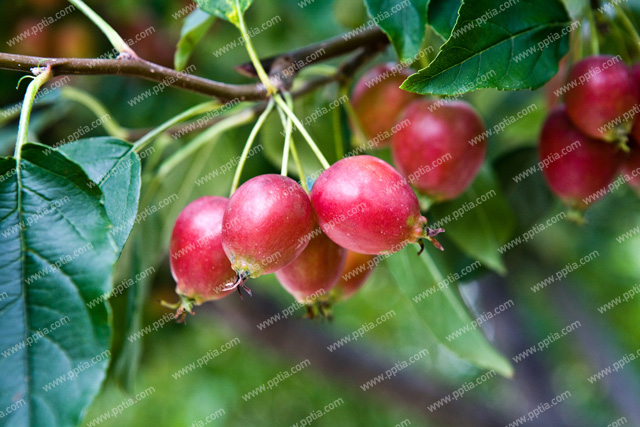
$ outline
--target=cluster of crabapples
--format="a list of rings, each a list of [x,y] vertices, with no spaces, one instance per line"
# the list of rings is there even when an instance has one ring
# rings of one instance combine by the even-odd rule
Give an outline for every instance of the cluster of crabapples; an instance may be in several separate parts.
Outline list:
[[[451,200],[461,194],[471,183],[484,161],[486,146],[484,141],[472,146],[468,141],[485,131],[483,122],[473,108],[465,102],[455,101],[439,105],[398,88],[407,75],[395,72],[392,63],[372,68],[355,86],[352,101],[362,131],[370,139],[403,121],[410,122],[375,148],[391,145],[396,169],[381,159],[368,155],[345,157],[329,167],[315,181],[309,194],[296,181],[281,175],[261,175],[248,180],[229,197],[205,196],[190,203],[177,218],[170,242],[171,267],[181,301],[179,312],[210,300],[218,300],[241,288],[251,294],[245,283],[246,279],[274,273],[281,284],[296,300],[307,305],[309,312],[322,314],[331,304],[349,298],[362,287],[375,264],[372,259],[379,255],[393,253],[414,242],[421,245],[424,238],[442,250],[434,236],[445,230],[428,228],[412,186],[435,201]],[[424,174],[424,166],[447,154],[447,162]],[[381,82],[371,86],[381,76]]]
[[[545,166],[542,171],[551,189],[573,210],[582,211],[604,194],[619,172],[636,190],[640,190],[640,119],[636,118],[640,103],[640,63],[630,67],[616,57],[600,55],[585,58],[574,64],[567,76],[567,91],[564,97],[564,104],[555,107],[545,121],[540,137],[540,160]]]

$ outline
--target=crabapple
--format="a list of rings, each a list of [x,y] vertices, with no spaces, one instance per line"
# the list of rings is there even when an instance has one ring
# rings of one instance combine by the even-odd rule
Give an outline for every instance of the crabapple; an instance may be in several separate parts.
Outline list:
[[[312,303],[317,299],[327,295],[332,287],[336,284],[345,264],[347,251],[330,240],[320,229],[316,224],[317,235],[313,236],[304,250],[295,260],[275,273],[282,286],[299,302]]]
[[[387,135],[396,123],[397,118],[408,104],[417,98],[416,94],[398,88],[413,71],[407,69],[399,69],[394,63],[387,63],[373,68],[363,75],[355,86],[352,97],[352,104],[360,125],[367,139],[371,140],[377,137],[382,139],[374,148],[381,148],[389,145],[391,140]]]
[[[392,166],[380,159],[369,155],[362,155],[342,159],[323,172],[316,181],[310,194],[311,200],[320,226],[330,239],[344,248],[366,254],[394,253],[410,243],[419,243],[424,237],[441,249],[441,245],[432,237],[445,230],[440,229],[432,230],[426,227],[426,218],[420,214],[418,199],[408,183]]]
[[[365,284],[375,267],[373,261],[376,257],[375,255],[363,254],[352,251],[347,251],[346,261],[338,282],[332,290],[331,295],[335,301],[344,301],[352,296]]]
[[[302,253],[309,241],[304,238],[313,230],[314,220],[313,210],[308,196],[299,184],[290,178],[281,175],[267,174],[252,178],[239,187],[231,197],[224,214],[224,223],[229,225],[222,232],[222,243],[224,250],[238,276],[234,286],[242,285],[247,278],[275,272],[290,263]]]
[[[608,144],[583,134],[572,124],[564,106],[558,106],[551,113],[544,124],[540,138],[540,154],[541,162],[545,165],[542,169],[543,175],[554,193],[560,197],[566,204],[575,209],[584,210],[591,203],[601,196],[598,191],[608,186],[617,174],[622,158],[620,153],[616,146]]]
[[[485,126],[477,113],[468,103],[461,101],[451,101],[439,106],[435,100],[418,100],[409,105],[400,120],[409,120],[410,124],[393,135],[392,150],[394,162],[404,177],[421,192],[438,201],[454,199],[467,189],[479,171],[485,158],[487,142],[482,136],[485,131]]]
[[[206,196],[195,200],[187,205],[177,218],[172,233],[170,243],[170,265],[172,274],[177,283],[176,292],[181,296],[197,304],[207,301],[220,299],[229,294],[224,288],[225,284],[232,283],[235,275],[230,263],[222,247],[223,216],[228,201],[225,197]]]
[[[640,94],[639,84],[629,67],[623,61],[614,61],[614,57],[605,55],[598,55],[585,58],[574,65],[569,73],[568,81],[579,83],[565,94],[566,111],[574,125],[583,133],[593,138],[600,139],[610,142],[624,140],[631,129]]]

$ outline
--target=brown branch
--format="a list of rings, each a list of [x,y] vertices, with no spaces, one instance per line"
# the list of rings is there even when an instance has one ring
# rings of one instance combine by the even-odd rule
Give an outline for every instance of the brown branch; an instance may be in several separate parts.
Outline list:
[[[296,63],[300,62],[306,66],[319,62],[334,58],[345,54],[363,46],[386,46],[389,42],[385,34],[377,27],[374,27],[345,40],[343,35],[330,39],[289,52],[287,56],[291,57],[292,62]],[[253,65],[249,62],[236,67],[236,70],[245,75],[252,77],[258,77]],[[283,55],[277,55],[260,60],[263,66],[269,73],[273,63]],[[317,54],[321,52],[321,56]]]
[[[305,82],[291,92],[292,97],[296,98],[312,92],[317,89],[331,83],[344,81],[348,79],[363,65],[373,58],[380,51],[373,48],[369,49],[363,49],[348,60],[343,63],[334,74],[313,79]],[[167,132],[172,135],[182,135],[182,131],[192,127],[193,120],[185,123],[178,124]],[[139,129],[131,130],[129,137],[133,139],[138,139],[153,129]],[[225,116],[218,116],[205,120],[202,124],[201,130],[209,127],[223,119]],[[251,107],[256,115],[260,114],[266,106],[266,102],[261,102]]]
[[[119,75],[137,77],[225,100],[237,99],[242,101],[266,100],[267,94],[263,85],[258,83],[252,84],[238,85],[223,83],[173,70],[139,58],[122,57],[117,59],[59,58],[48,58],[4,53],[0,53],[0,69],[19,71],[29,73],[31,69],[39,66],[50,65],[54,76],[67,75]],[[296,72],[301,68],[357,49],[363,46],[379,46],[385,43],[380,39],[385,36],[377,29],[366,31],[347,40],[341,36],[302,48],[286,55],[295,59],[300,58],[306,58],[311,53],[325,51],[321,55],[300,65]],[[270,58],[264,61],[272,63],[275,58]]]
[[[30,72],[31,68],[40,66],[51,65],[54,76],[67,75],[119,75],[137,77],[195,92],[226,100],[237,98],[242,101],[261,100],[266,97],[266,92],[262,84],[236,85],[223,83],[184,73],[152,63],[143,59],[130,59],[126,58],[114,59],[58,58],[46,58],[4,53],[0,53],[0,69]]]

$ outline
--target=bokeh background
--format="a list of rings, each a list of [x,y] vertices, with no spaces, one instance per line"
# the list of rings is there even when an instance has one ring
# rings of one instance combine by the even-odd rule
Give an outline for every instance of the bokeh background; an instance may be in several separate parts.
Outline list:
[[[118,264],[115,285],[153,266],[156,274],[131,286],[125,294],[112,298],[116,328],[110,374],[83,425],[151,386],[155,391],[114,418],[99,423],[105,426],[192,426],[223,407],[224,413],[210,425],[243,426],[292,425],[341,397],[345,403],[313,422],[314,426],[475,425],[505,425],[568,389],[572,397],[527,424],[536,425],[606,426],[625,417],[629,425],[640,425],[640,362],[634,362],[592,385],[587,378],[640,348],[640,296],[602,314],[596,309],[640,283],[640,234],[619,244],[616,238],[640,223],[640,199],[626,186],[613,192],[588,211],[586,227],[564,220],[505,254],[506,274],[501,275],[480,268],[456,286],[474,317],[512,298],[515,307],[483,325],[484,333],[508,359],[578,319],[582,327],[522,362],[516,363],[514,379],[492,378],[457,400],[431,413],[428,406],[484,373],[448,351],[432,334],[427,319],[445,319],[449,314],[442,308],[413,303],[385,261],[376,270],[366,287],[353,298],[334,308],[334,322],[314,322],[300,319],[304,310],[261,331],[256,325],[289,306],[294,301],[271,276],[251,281],[254,298],[230,298],[200,307],[185,325],[172,323],[131,344],[126,338],[130,331],[149,325],[169,311],[157,301],[175,301],[174,284],[168,268],[167,245],[173,223],[183,206],[201,195],[228,195],[233,172],[221,175],[203,186],[193,185],[194,180],[238,157],[251,126],[244,126],[210,142],[157,183],[153,177],[158,164],[193,136],[158,141],[155,152],[145,160],[141,210],[175,194],[178,199],[137,224]],[[549,109],[545,89],[535,91],[507,92],[484,90],[464,96],[480,111],[488,127],[535,102],[537,110],[491,139],[487,166],[493,168],[509,220],[499,224],[511,239],[564,209],[549,191],[539,173],[516,185],[511,178],[537,162],[537,136]],[[254,3],[246,15],[250,28],[278,15],[283,22],[256,35],[254,43],[262,57],[280,53],[349,31],[366,20],[366,13],[358,0],[317,0],[303,9],[293,0]],[[131,107],[126,102],[155,84],[117,76],[72,77],[70,85],[84,89],[100,100],[121,126],[136,132],[152,127],[206,98],[170,88]],[[111,1],[91,5],[127,39],[153,26],[154,33],[132,46],[141,57],[171,68],[182,22],[171,15],[191,2],[168,0]],[[97,57],[111,50],[108,41],[77,11],[46,27],[40,34],[1,50],[29,55],[71,57]],[[32,121],[31,139],[53,145],[96,119],[92,112],[54,92],[39,100]],[[238,38],[238,32],[227,22],[217,21],[191,57],[199,75],[231,83],[251,82],[233,69],[249,59],[241,46],[217,58],[213,52]],[[7,40],[68,5],[62,0],[4,2],[0,22],[0,39]],[[282,142],[279,124],[273,117],[257,141],[266,149],[248,160],[243,179],[262,173],[278,173]],[[336,160],[333,112],[312,123],[310,131],[331,162]],[[428,248],[438,265],[455,272],[472,263],[445,234],[441,241],[447,250],[442,255]],[[334,84],[296,101],[296,109],[302,117],[330,104],[339,95]],[[595,249],[600,257],[540,292],[532,293],[530,287]],[[326,346],[393,309],[395,316],[339,350],[329,353]],[[18,74],[0,70],[0,101],[5,107],[21,100],[26,84],[17,89]],[[366,392],[359,386],[426,348],[430,355]],[[242,396],[307,358],[312,365],[246,402]],[[195,371],[176,379],[171,374],[237,337],[241,342]],[[17,120],[3,119],[0,131],[0,153],[10,156],[17,128]],[[619,50],[622,34],[610,33],[604,41],[630,62],[634,53]],[[320,168],[308,151],[302,150],[307,172]],[[98,126],[82,137],[104,135],[104,128]],[[376,63],[395,59],[390,48]],[[430,287],[429,277],[416,270],[416,277]],[[567,1],[570,11],[578,11],[581,1]],[[640,2],[628,1],[637,20]],[[438,221],[438,210],[428,214],[430,221]],[[338,108],[338,121],[345,123],[344,113]],[[403,250],[413,257],[414,247]],[[388,151],[377,154],[388,159]],[[345,145],[350,135],[344,130]]]

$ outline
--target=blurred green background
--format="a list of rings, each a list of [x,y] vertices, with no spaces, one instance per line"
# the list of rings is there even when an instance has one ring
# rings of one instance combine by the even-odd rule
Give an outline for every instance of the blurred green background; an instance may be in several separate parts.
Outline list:
[[[193,136],[176,141],[168,138],[155,144],[156,150],[146,161],[141,210],[175,193],[179,199],[136,226],[117,266],[116,284],[153,265],[157,274],[111,300],[116,326],[114,360],[102,392],[86,416],[84,426],[150,386],[156,391],[100,426],[192,426],[222,408],[225,412],[210,425],[241,426],[292,425],[341,397],[345,403],[311,423],[316,426],[487,425],[510,422],[568,389],[572,397],[527,425],[605,426],[625,416],[630,426],[640,422],[640,364],[636,362],[592,385],[586,378],[640,348],[640,299],[633,299],[601,315],[596,309],[640,283],[640,234],[619,244],[615,239],[640,223],[640,199],[627,187],[616,190],[588,211],[584,228],[565,220],[504,255],[505,276],[481,269],[466,277],[458,289],[474,317],[511,298],[517,305],[483,326],[485,335],[508,359],[578,319],[582,328],[550,345],[546,350],[515,365],[514,379],[492,378],[460,399],[432,413],[427,406],[484,373],[447,350],[433,334],[428,320],[448,317],[447,308],[413,303],[386,262],[380,265],[364,289],[350,300],[335,307],[333,323],[301,320],[302,310],[262,332],[255,326],[294,302],[270,275],[251,282],[255,297],[240,300],[234,296],[199,308],[186,325],[173,323],[132,344],[125,336],[152,323],[168,312],[158,300],[175,301],[166,250],[174,218],[187,203],[205,194],[228,195],[232,173],[227,173],[198,188],[192,182],[239,155],[251,126],[244,126],[210,143],[153,186],[153,168]],[[506,92],[483,90],[464,97],[479,109],[489,128],[534,102],[538,110],[491,139],[488,163],[496,177],[495,185],[506,202],[507,221],[499,223],[510,240],[564,209],[550,193],[539,173],[516,185],[511,178],[537,162],[537,135],[548,110],[544,88],[538,91]],[[283,22],[255,36],[255,47],[262,56],[273,55],[349,31],[366,20],[362,5],[354,0],[317,0],[303,9],[293,0],[254,3],[245,17],[250,27],[279,15]],[[71,84],[95,95],[122,126],[131,129],[148,129],[205,99],[201,96],[171,88],[132,107],[125,102],[155,85],[131,78],[110,77],[73,77]],[[171,16],[190,2],[167,0],[124,1],[90,2],[126,39],[152,26],[156,32],[132,47],[141,57],[171,67],[182,21]],[[48,26],[42,34],[1,50],[38,56],[97,57],[111,49],[105,38],[78,11]],[[217,21],[191,57],[199,75],[233,84],[251,82],[232,69],[249,59],[242,47],[216,58],[212,53],[240,35],[229,23]],[[33,118],[32,139],[52,145],[96,119],[90,111],[55,94],[40,101]],[[2,39],[7,40],[67,5],[63,0],[23,0],[4,4],[4,13],[0,16]],[[262,173],[278,172],[282,143],[279,122],[273,117],[258,138],[266,150],[248,160],[243,179]],[[447,250],[443,255],[427,249],[442,271],[459,271],[474,261],[446,233],[441,241]],[[600,257],[544,291],[532,294],[530,287],[595,249]],[[333,115],[327,113],[309,128],[331,163],[335,161]],[[338,98],[336,85],[323,88],[295,102],[300,118]],[[430,355],[366,392],[359,386],[426,347]],[[338,351],[330,352],[325,347],[393,309],[396,315]],[[308,357],[312,365],[246,402],[242,396]],[[15,90],[19,74],[0,71],[0,99],[5,106],[20,101],[26,84]],[[237,336],[241,342],[195,371],[176,379],[171,375]],[[0,152],[10,154],[17,127],[15,119],[0,128]],[[308,151],[301,147],[307,172],[320,168]],[[602,42],[620,47],[615,33]],[[376,62],[395,59],[390,48]],[[104,129],[98,127],[83,137],[103,135]],[[427,215],[436,222],[443,208]],[[569,1],[570,11],[578,10],[579,2]],[[418,274],[417,279],[430,286],[429,278]],[[337,109],[338,121],[345,122],[344,113]],[[413,258],[415,247],[403,251]],[[142,317],[132,315],[138,307]],[[388,151],[377,154],[388,159]]]

